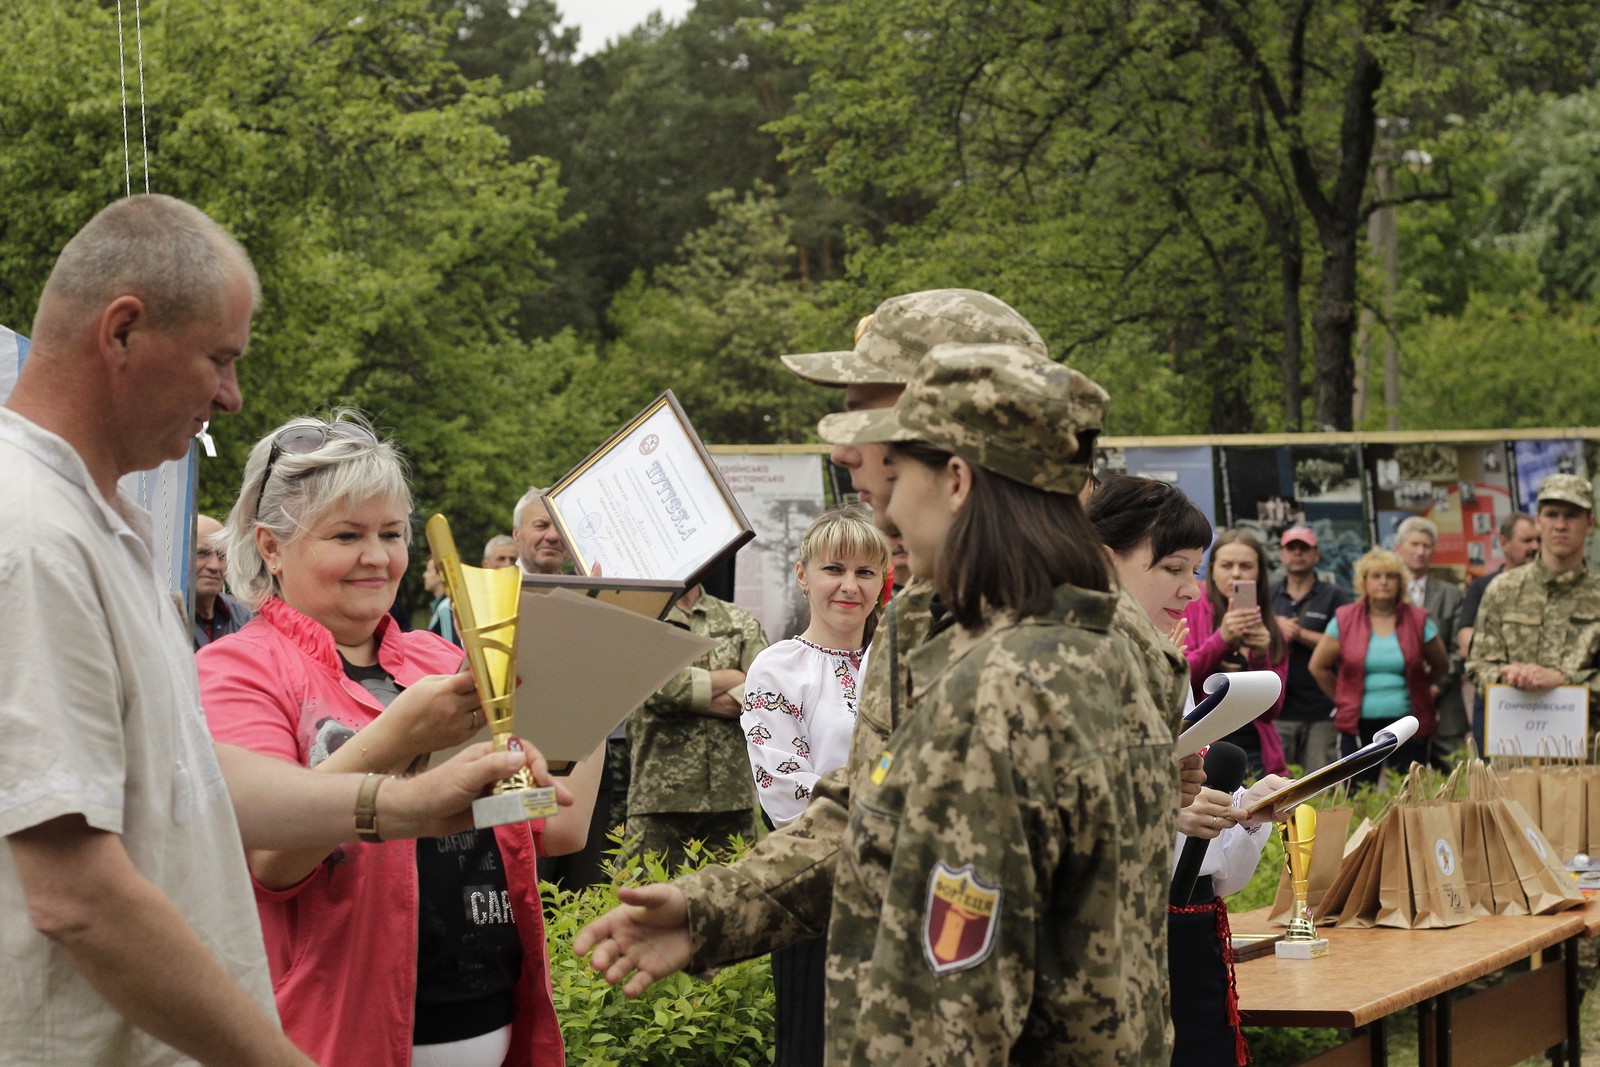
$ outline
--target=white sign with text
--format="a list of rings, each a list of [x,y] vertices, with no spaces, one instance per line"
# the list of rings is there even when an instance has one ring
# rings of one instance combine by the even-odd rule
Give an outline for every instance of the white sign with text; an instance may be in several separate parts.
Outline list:
[[[1588,738],[1588,689],[1584,686],[1564,686],[1538,691],[1525,691],[1509,685],[1490,685],[1485,696],[1485,752],[1491,756],[1541,756],[1581,760],[1586,757]]]

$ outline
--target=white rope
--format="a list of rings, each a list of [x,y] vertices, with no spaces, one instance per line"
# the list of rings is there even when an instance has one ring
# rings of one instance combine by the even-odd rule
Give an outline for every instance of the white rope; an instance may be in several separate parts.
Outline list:
[[[139,104],[141,127],[141,140],[144,176],[144,191],[147,195],[150,191],[147,131],[145,100],[145,89],[142,44],[142,23],[140,0],[135,0],[135,21],[139,84]]]
[[[119,61],[119,78],[121,86],[121,101],[122,127],[124,138],[125,176],[125,195],[131,195],[131,164],[127,116],[127,102],[124,49],[123,44],[123,24],[121,0],[117,0],[116,8],[117,18]]]

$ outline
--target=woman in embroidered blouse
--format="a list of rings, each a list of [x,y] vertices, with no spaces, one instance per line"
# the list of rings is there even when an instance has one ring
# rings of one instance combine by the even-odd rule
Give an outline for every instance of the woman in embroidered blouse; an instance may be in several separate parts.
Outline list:
[[[483,722],[461,649],[428,631],[402,632],[388,614],[407,564],[412,499],[399,454],[358,418],[339,412],[331,420],[293,419],[253,448],[241,493],[225,528],[230,584],[260,614],[239,632],[208,645],[197,659],[204,705],[214,738],[323,770],[402,774],[420,765],[429,753],[467,741]],[[374,839],[331,852],[256,850],[248,855],[281,1021],[298,1046],[326,1067],[540,1067],[564,1061],[546,959],[534,853],[573,851],[584,843],[599,763],[590,758],[566,780],[578,802],[555,819],[414,842]]]
[[[1375,547],[1356,562],[1356,602],[1339,608],[1313,652],[1309,665],[1310,673],[1335,704],[1334,721],[1343,756],[1370,742],[1376,731],[1405,715],[1415,715],[1419,723],[1418,733],[1384,762],[1403,772],[1413,761],[1427,764],[1436,726],[1433,683],[1448,671],[1448,655],[1435,622],[1422,607],[1409,603],[1405,565],[1396,553]],[[1355,780],[1375,780],[1381,772],[1376,766]]]
[[[747,673],[742,719],[760,805],[773,826],[789,823],[803,811],[817,778],[847,763],[865,651],[875,624],[890,561],[890,546],[863,509],[850,507],[828,512],[814,522],[803,539],[794,573],[810,608],[809,625],[801,635],[771,645],[757,656]],[[822,1063],[825,938],[816,938],[772,953],[776,1003],[777,1067]]]
[[[1246,886],[1253,874],[1270,831],[1270,821],[1249,821],[1243,808],[1289,782],[1278,775],[1266,775],[1247,792],[1241,788],[1233,796],[1205,787],[1180,812],[1172,868],[1190,836],[1217,842],[1207,849],[1191,904],[1168,908],[1169,977],[1175,1042],[1172,1064],[1188,1067],[1234,1067],[1247,1062],[1247,1050],[1238,1014],[1224,897]],[[1087,514],[1108,553],[1119,584],[1136,599],[1155,628],[1181,647],[1186,633],[1185,609],[1203,594],[1196,574],[1213,533],[1208,520],[1176,486],[1151,478],[1112,474],[1095,490]]]

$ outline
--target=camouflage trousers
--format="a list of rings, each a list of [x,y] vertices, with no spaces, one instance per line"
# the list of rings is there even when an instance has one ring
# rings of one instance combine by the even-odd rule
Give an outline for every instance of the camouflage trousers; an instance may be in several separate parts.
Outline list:
[[[627,816],[623,855],[630,857],[653,851],[662,856],[669,871],[674,871],[688,860],[687,845],[692,840],[700,841],[710,850],[725,854],[729,838],[741,835],[747,843],[755,838],[755,826],[752,810],[726,812],[631,813]]]

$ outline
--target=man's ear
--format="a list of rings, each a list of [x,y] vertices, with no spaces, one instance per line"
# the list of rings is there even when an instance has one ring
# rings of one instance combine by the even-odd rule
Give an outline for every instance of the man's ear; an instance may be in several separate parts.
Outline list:
[[[133,295],[123,295],[114,300],[103,309],[97,321],[96,337],[97,349],[102,359],[106,361],[108,370],[122,369],[132,355],[135,334],[140,330],[149,328],[148,315],[141,300]]]

